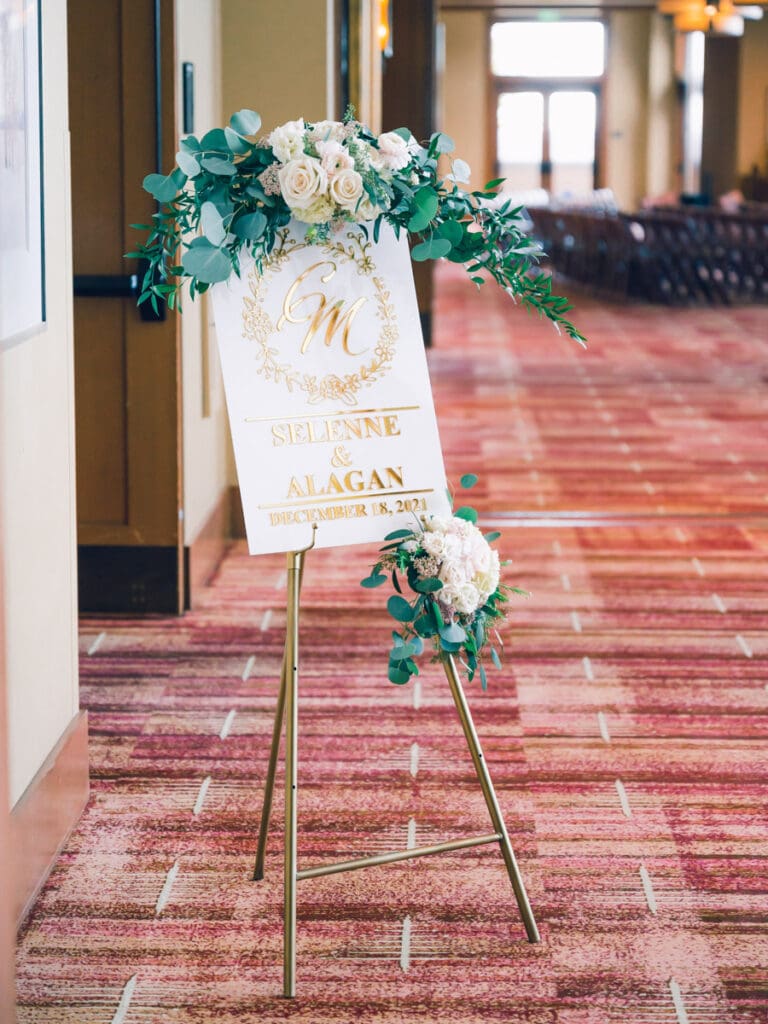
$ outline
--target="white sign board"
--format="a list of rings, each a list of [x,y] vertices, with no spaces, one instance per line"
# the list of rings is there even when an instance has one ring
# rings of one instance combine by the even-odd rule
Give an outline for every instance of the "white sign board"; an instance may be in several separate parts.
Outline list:
[[[305,226],[292,221],[263,265],[261,275],[250,258],[242,260],[241,277],[213,286],[211,294],[250,554],[297,550],[311,543],[313,523],[318,525],[316,546],[323,547],[380,541],[389,531],[414,524],[414,513],[449,513],[445,477],[406,239],[384,226],[377,244],[351,225],[333,234],[329,243],[307,243]]]

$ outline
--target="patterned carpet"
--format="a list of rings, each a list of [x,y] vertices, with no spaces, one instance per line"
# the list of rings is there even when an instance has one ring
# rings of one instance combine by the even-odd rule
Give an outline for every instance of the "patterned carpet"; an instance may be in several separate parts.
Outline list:
[[[580,303],[579,320],[592,341],[585,354],[489,292],[479,294],[448,270],[439,280],[436,347],[430,359],[449,474],[481,472],[478,500],[488,522],[503,523],[511,577],[531,591],[508,629],[506,668],[491,674],[489,693],[467,692],[543,938],[540,947],[527,944],[500,857],[492,847],[299,883],[298,998],[281,1000],[281,791],[263,883],[249,881],[281,653],[285,575],[281,557],[248,558],[243,544],[234,546],[199,608],[182,619],[84,620],[81,639],[83,704],[90,710],[93,799],[20,937],[19,1024],[233,1024],[237,1022],[523,1024],[758,1024],[768,1021],[768,840],[766,730],[768,715],[768,391],[763,377],[768,353],[768,310],[680,311]],[[393,688],[385,679],[388,628],[380,594],[358,588],[370,551],[318,551],[308,558],[302,627],[299,866],[490,831],[443,677],[432,667],[415,687]]]

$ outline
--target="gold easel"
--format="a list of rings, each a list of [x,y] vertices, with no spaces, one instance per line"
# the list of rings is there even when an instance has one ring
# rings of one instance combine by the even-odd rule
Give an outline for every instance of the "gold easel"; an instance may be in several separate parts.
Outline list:
[[[261,819],[254,876],[255,881],[263,879],[265,856],[280,741],[285,717],[286,748],[285,754],[284,931],[283,996],[291,999],[295,994],[296,942],[296,883],[300,880],[498,842],[508,873],[529,943],[539,943],[540,937],[467,703],[453,656],[442,654],[442,662],[494,829],[493,833],[478,837],[455,840],[425,847],[404,850],[302,870],[297,870],[297,759],[299,624],[300,595],[305,555],[314,545],[316,535],[314,531],[312,541],[306,548],[287,554],[288,586],[286,640]]]

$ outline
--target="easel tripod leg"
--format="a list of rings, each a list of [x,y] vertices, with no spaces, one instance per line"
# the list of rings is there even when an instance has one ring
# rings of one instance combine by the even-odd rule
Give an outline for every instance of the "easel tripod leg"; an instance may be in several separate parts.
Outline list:
[[[541,940],[527,895],[525,887],[506,828],[462,686],[453,656],[444,654],[442,658],[445,671],[477,775],[494,828],[500,837],[500,846],[529,943],[537,943]]]
[[[287,662],[287,650],[283,657],[280,687],[274,721],[269,763],[266,777],[254,875],[254,881],[263,880],[266,849],[273,798],[275,779],[284,718],[287,678],[286,668]]]
[[[284,720],[287,679],[286,667],[287,663],[287,638],[281,669],[280,684],[273,728],[269,762],[265,783],[262,811],[259,830],[259,835],[253,880],[260,881],[264,876],[266,850],[273,799],[275,779]],[[299,571],[298,586],[300,590],[303,579],[303,557]],[[288,557],[290,569],[292,555]]]
[[[285,850],[284,873],[284,955],[283,996],[291,999],[295,994],[296,940],[297,832],[297,754],[298,698],[299,624],[300,585],[304,556],[304,552],[294,552],[288,556],[288,598],[285,667],[285,709],[286,731],[285,764]]]

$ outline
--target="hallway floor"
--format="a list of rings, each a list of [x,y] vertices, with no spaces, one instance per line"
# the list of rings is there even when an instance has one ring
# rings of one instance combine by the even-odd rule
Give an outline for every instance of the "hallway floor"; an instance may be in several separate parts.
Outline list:
[[[677,311],[579,301],[575,316],[591,343],[585,353],[487,288],[479,293],[451,268],[440,268],[431,370],[449,478],[479,472],[474,502],[503,534],[509,580],[527,589],[506,626],[506,665],[467,692],[544,941],[527,945],[500,857],[494,846],[300,883],[297,1000],[281,1000],[281,792],[278,788],[265,881],[250,881],[280,662],[286,577],[281,556],[250,559],[243,544],[234,545],[198,608],[181,619],[86,619],[81,626],[82,699],[91,716],[92,799],[20,937],[19,1024],[232,1024],[236,1022],[525,1024],[764,1024],[768,1019],[768,757],[768,308]],[[304,865],[489,831],[484,808],[442,673],[430,666],[417,685],[395,688],[385,679],[389,628],[381,593],[359,589],[375,551],[351,547],[308,556],[303,605],[300,723],[299,862]]]

